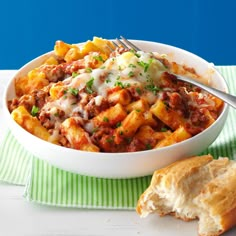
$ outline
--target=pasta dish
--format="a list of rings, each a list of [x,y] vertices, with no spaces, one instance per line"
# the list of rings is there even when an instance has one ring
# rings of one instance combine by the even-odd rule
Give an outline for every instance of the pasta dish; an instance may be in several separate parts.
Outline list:
[[[54,54],[45,60],[43,64],[33,69],[26,75],[15,79],[16,97],[8,102],[8,107],[14,120],[27,131],[42,139],[60,146],[86,151],[97,152],[133,152],[159,148],[183,141],[201,132],[211,125],[218,117],[223,105],[222,101],[197,87],[177,80],[173,73],[186,75],[198,80],[199,76],[192,68],[172,62],[164,55],[153,52],[134,51],[125,49],[121,47],[117,48],[109,41],[95,36],[92,40],[80,45],[68,44],[62,41],[56,41],[54,49]]]

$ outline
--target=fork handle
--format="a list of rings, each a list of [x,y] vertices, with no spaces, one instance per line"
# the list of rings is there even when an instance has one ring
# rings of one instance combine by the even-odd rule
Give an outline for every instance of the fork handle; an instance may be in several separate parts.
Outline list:
[[[231,95],[219,90],[205,85],[192,79],[187,78],[187,77],[175,74],[174,74],[179,80],[184,81],[197,86],[201,88],[215,96],[219,98],[225,102],[230,105],[234,108],[236,108],[236,96]]]

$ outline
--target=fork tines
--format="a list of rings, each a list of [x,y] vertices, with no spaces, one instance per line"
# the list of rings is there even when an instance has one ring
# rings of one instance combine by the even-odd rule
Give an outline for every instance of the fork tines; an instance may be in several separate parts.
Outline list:
[[[141,49],[140,49],[135,45],[125,38],[126,37],[120,36],[121,39],[116,38],[116,42],[114,41],[111,42],[113,43],[115,47],[122,47],[126,49],[131,49],[135,51],[141,51]]]

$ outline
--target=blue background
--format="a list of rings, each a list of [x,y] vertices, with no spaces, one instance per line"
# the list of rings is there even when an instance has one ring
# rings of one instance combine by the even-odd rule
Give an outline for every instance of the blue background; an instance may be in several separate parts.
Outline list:
[[[17,69],[27,62],[43,53],[52,50],[56,40],[60,39],[69,43],[83,42],[95,36],[106,38],[115,38],[121,35],[131,39],[138,39],[154,41],[173,45],[190,51],[217,65],[235,65],[236,61],[235,57],[236,53],[236,1],[232,0],[194,0],[190,1],[186,0],[171,1],[147,0],[134,0],[130,1],[126,0],[96,0],[86,0],[82,1],[70,0],[59,1],[53,0],[42,0],[38,1],[28,0],[15,1],[9,0],[2,0],[0,4],[0,69]]]

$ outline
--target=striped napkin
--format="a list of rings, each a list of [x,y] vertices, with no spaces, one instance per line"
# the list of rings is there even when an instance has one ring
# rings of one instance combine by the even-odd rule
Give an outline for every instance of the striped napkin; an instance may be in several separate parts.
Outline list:
[[[149,176],[140,178],[124,179],[108,179],[84,176],[68,172],[54,167],[43,161],[38,159],[34,159],[32,164],[31,175],[27,184],[24,195],[28,200],[41,203],[48,205],[72,207],[104,209],[134,209],[140,195],[149,184],[151,177]]]
[[[127,179],[109,179],[90,177],[72,173],[57,168],[37,158],[24,149],[24,148],[15,138],[9,130],[3,142],[0,147],[0,180],[9,183],[20,185],[25,185],[24,197],[30,201],[48,205],[56,206],[104,209],[134,209],[138,199],[142,192],[146,189],[150,182],[151,176]]]
[[[23,146],[21,146],[15,138],[9,130],[0,146],[0,180],[9,183],[19,185],[25,185],[30,172],[31,164],[33,155],[26,151]]]
[[[68,207],[115,209],[134,209],[138,199],[142,192],[146,189],[150,182],[152,176],[128,179],[105,179],[85,176],[68,172],[57,168],[44,161],[38,159],[24,149],[9,131],[6,136],[0,147],[0,180],[10,183],[25,186],[24,197],[30,201],[48,205]],[[232,159],[236,159],[236,127],[232,124],[236,124],[236,110],[230,108],[228,119],[220,135],[214,143],[206,150],[202,154],[210,153],[216,158],[220,156],[227,156]],[[220,66],[216,68],[223,74],[229,85],[231,94],[236,94],[236,84],[232,78],[236,78],[236,66]]]

